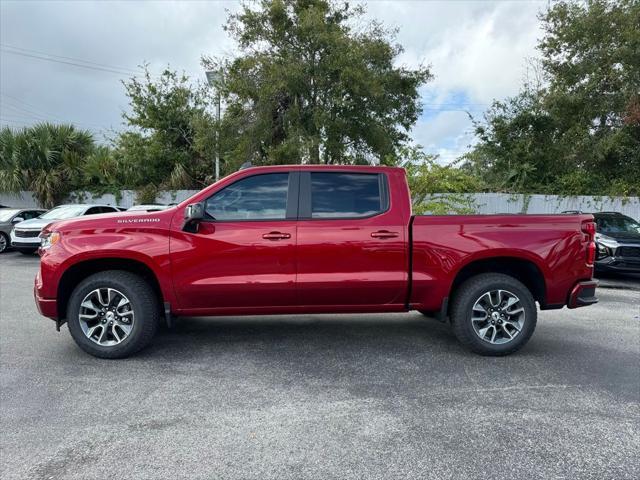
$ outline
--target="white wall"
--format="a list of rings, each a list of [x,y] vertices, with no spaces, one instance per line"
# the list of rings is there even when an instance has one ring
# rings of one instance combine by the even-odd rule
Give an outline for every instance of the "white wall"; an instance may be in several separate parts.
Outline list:
[[[477,213],[485,214],[496,213],[557,213],[567,210],[579,210],[587,212],[604,211],[617,211],[640,220],[640,197],[602,197],[580,196],[565,197],[553,195],[515,195],[496,193],[478,193],[469,195],[473,200]],[[85,193],[84,200],[75,199],[75,203],[81,201],[95,203],[103,203],[125,207],[129,207],[135,203],[135,192],[130,190],[123,190],[120,201],[112,194],[97,196]],[[37,203],[30,192],[23,192],[19,195],[0,194],[0,204],[18,207],[37,207]],[[178,190],[169,192],[163,192],[157,199],[157,203],[179,203],[197,192],[193,190]]]
[[[112,205],[116,205],[127,208],[135,204],[136,192],[131,190],[122,190],[119,202],[114,194],[95,195],[85,192],[74,193],[67,203],[100,203]],[[5,194],[0,194],[0,204],[15,207],[37,207],[38,205],[31,192],[24,191],[17,195]],[[197,190],[178,190],[163,192],[156,199],[156,203],[168,204],[181,202],[197,192]]]

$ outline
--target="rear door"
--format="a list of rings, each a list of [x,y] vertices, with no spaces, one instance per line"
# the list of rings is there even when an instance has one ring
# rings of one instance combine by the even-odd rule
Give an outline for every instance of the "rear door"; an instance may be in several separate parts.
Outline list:
[[[181,308],[211,310],[249,311],[253,308],[292,306],[296,305],[295,288],[296,266],[295,255],[296,237],[296,220],[298,201],[298,172],[279,172],[254,175],[242,178],[215,193],[205,201],[206,219],[200,223],[197,233],[178,231],[172,233],[171,249],[172,276]]]
[[[300,172],[300,217],[298,225],[298,293],[300,305],[335,307],[346,306],[350,307],[403,304],[406,296],[407,268],[405,229],[402,215],[392,208],[389,196],[389,180],[385,173],[366,173],[321,170]]]

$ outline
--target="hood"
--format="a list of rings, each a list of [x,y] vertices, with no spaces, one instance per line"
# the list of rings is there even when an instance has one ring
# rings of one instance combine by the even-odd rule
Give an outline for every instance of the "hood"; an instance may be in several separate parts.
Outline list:
[[[47,219],[33,218],[35,219],[26,220],[17,224],[15,224],[15,228],[29,230],[41,230],[47,225],[55,221],[55,220],[51,219]]]
[[[175,207],[166,210],[150,212],[145,211],[117,212],[84,216],[57,221],[53,220],[49,223],[55,222],[55,229],[64,230],[71,230],[89,228],[112,228],[138,224],[145,225],[143,224],[151,225],[164,219],[170,219],[175,212]]]

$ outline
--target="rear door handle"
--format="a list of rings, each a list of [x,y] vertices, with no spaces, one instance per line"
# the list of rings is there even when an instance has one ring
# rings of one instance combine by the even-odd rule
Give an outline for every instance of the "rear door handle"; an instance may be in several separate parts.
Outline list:
[[[291,238],[291,234],[280,232],[275,231],[267,233],[266,233],[262,235],[262,238],[270,240],[278,240],[287,239]]]
[[[383,239],[388,238],[394,238],[399,236],[399,233],[395,232],[385,231],[387,230],[380,230],[382,231],[373,232],[371,233],[371,237],[375,238],[379,238]]]

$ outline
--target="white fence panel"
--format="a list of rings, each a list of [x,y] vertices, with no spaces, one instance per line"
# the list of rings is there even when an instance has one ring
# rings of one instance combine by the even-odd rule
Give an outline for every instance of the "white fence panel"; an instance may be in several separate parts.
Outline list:
[[[506,213],[558,213],[568,210],[578,210],[586,212],[607,211],[617,211],[636,219],[640,219],[640,197],[603,197],[581,196],[533,195],[515,195],[499,193],[478,193],[467,195],[472,200],[476,213],[483,214]],[[114,194],[94,195],[87,192],[76,193],[70,198],[69,203],[103,203],[127,208],[135,204],[136,192],[131,190],[122,190],[118,200]],[[5,194],[0,194],[0,204],[9,206],[22,207],[38,207],[37,201],[33,197],[32,192],[24,191],[17,195]],[[195,190],[162,191],[155,201],[166,204],[181,202],[198,192]],[[446,196],[446,194],[435,194],[434,196]]]

